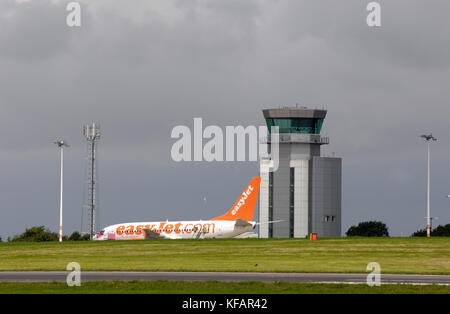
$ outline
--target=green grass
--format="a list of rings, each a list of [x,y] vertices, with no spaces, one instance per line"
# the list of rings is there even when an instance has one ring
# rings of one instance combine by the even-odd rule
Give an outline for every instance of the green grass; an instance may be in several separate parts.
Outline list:
[[[237,239],[129,241],[21,243],[0,243],[0,271],[51,270],[66,270],[66,265],[70,262],[78,262],[81,266],[81,270],[162,271],[246,271],[269,272],[339,272],[364,273],[369,262],[379,262],[382,273],[450,274],[450,238],[330,238],[312,242],[304,239]]]
[[[151,294],[450,294],[450,286],[428,285],[404,285],[400,284],[396,285],[382,285],[378,287],[370,287],[364,284],[318,284],[283,282],[266,283],[258,282],[227,282],[207,281],[203,282],[173,281],[161,281],[127,281],[99,282],[87,282],[78,287],[69,287],[64,283],[0,283],[0,294],[31,294],[35,293],[44,294],[50,294],[54,293],[61,294],[124,294],[128,293],[137,294],[153,293]]]

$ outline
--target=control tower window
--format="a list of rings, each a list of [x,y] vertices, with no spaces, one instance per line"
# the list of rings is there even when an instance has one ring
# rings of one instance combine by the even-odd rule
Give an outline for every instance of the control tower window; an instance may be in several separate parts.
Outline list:
[[[267,118],[266,121],[270,133],[272,126],[279,126],[279,133],[292,133],[315,134],[320,134],[321,128],[323,123],[323,119],[313,118]]]

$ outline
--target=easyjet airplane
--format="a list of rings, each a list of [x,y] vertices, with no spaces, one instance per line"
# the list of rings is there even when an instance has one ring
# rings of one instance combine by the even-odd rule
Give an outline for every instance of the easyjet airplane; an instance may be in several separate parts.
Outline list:
[[[131,240],[154,239],[174,239],[197,238],[231,238],[254,229],[257,223],[253,221],[254,212],[261,179],[260,177],[254,177],[230,210],[223,215],[206,221],[175,221],[153,222],[144,222],[124,223],[108,226],[94,237],[94,240]]]

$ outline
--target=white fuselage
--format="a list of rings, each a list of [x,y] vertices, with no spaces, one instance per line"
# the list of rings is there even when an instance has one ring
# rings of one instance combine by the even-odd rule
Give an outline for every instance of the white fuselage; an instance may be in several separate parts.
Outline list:
[[[154,222],[137,222],[125,223],[108,226],[95,236],[93,240],[141,240],[146,239],[144,229],[150,230],[154,233],[160,234],[161,238],[174,239],[218,238],[231,238],[254,229],[257,222],[250,222],[245,226],[236,225],[236,221],[224,220],[209,220],[201,221],[176,221]]]

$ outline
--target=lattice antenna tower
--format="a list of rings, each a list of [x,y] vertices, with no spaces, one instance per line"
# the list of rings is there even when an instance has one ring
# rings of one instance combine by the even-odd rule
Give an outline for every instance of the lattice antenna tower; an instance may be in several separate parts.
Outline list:
[[[84,207],[87,211],[89,223],[89,229],[90,239],[92,240],[95,234],[95,228],[96,218],[98,218],[97,193],[98,188],[97,177],[97,150],[98,142],[100,139],[101,134],[100,125],[97,123],[93,123],[91,124],[87,124],[82,126],[83,134],[87,140],[87,155],[88,165],[86,185],[88,193],[87,199],[87,203]]]

